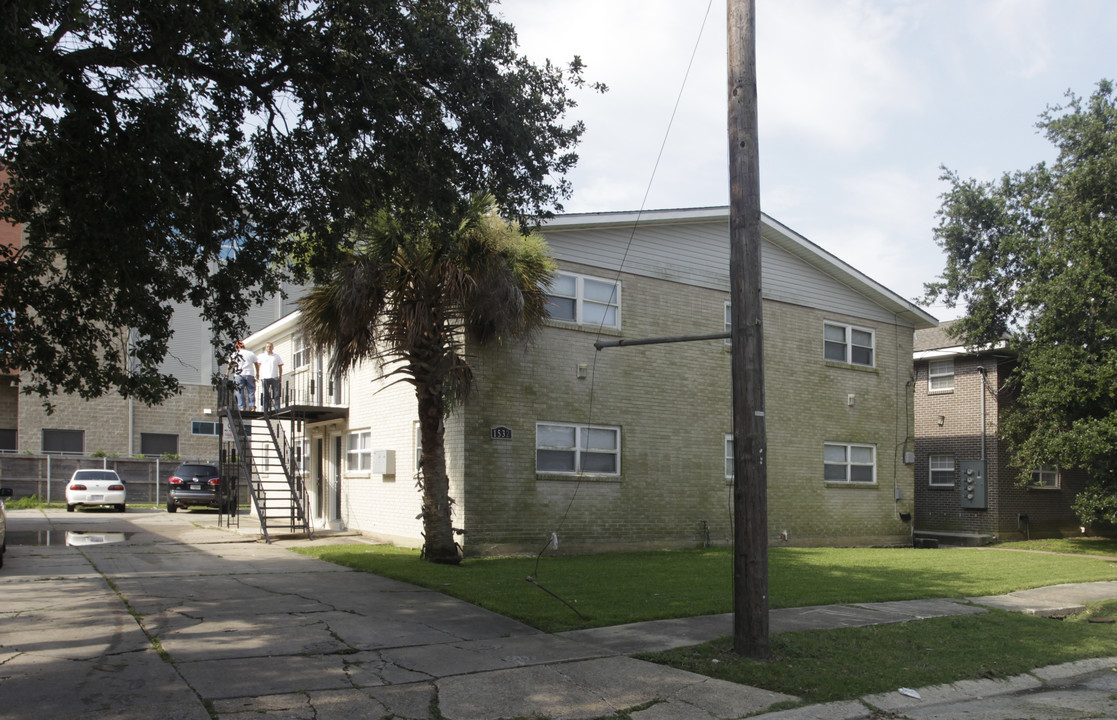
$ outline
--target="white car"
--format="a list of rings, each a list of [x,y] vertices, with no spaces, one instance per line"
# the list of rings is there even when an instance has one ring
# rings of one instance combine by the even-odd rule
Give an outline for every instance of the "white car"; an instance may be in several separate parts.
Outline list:
[[[126,492],[124,483],[114,470],[80,469],[73,473],[65,491],[67,512],[73,512],[76,506],[97,506],[101,505],[114,506],[118,512],[126,512]]]
[[[4,505],[4,498],[12,497],[13,493],[12,488],[0,488],[0,568],[3,564],[4,554],[6,550],[6,517]]]

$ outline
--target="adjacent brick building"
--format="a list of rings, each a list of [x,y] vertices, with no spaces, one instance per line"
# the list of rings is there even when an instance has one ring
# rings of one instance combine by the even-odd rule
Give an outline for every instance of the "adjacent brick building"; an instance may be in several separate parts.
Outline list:
[[[984,544],[989,542],[1081,533],[1071,502],[1086,483],[1083,475],[1048,466],[1029,470],[1030,484],[1020,486],[1021,470],[1010,465],[1007,449],[998,432],[1003,413],[1013,400],[1006,382],[1015,365],[1015,357],[1004,346],[979,349],[966,348],[950,335],[951,321],[937,327],[916,330],[914,360],[915,449],[916,455],[915,536],[952,544]]]

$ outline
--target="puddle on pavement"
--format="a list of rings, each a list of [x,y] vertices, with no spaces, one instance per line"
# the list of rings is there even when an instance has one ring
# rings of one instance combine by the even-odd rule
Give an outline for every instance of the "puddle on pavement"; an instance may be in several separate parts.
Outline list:
[[[125,542],[136,533],[111,532],[39,530],[37,531],[11,531],[6,534],[6,543],[10,546],[85,546],[119,543]]]

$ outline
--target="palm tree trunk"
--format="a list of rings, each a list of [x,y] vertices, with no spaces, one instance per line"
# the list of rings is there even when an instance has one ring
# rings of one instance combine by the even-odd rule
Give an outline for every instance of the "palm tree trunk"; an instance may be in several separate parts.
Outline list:
[[[430,562],[456,564],[460,562],[461,555],[453,536],[449,482],[446,466],[444,439],[444,403],[441,384],[417,382],[416,388],[422,449],[422,513],[425,556]]]

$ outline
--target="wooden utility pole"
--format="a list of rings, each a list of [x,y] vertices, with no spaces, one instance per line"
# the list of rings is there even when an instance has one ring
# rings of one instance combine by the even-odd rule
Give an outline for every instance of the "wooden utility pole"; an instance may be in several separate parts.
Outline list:
[[[728,0],[728,106],[730,194],[730,280],[734,461],[734,619],[733,642],[735,652],[756,659],[770,658],[767,542],[766,448],[761,277],[761,216],[760,212],[755,34],[755,0]]]

